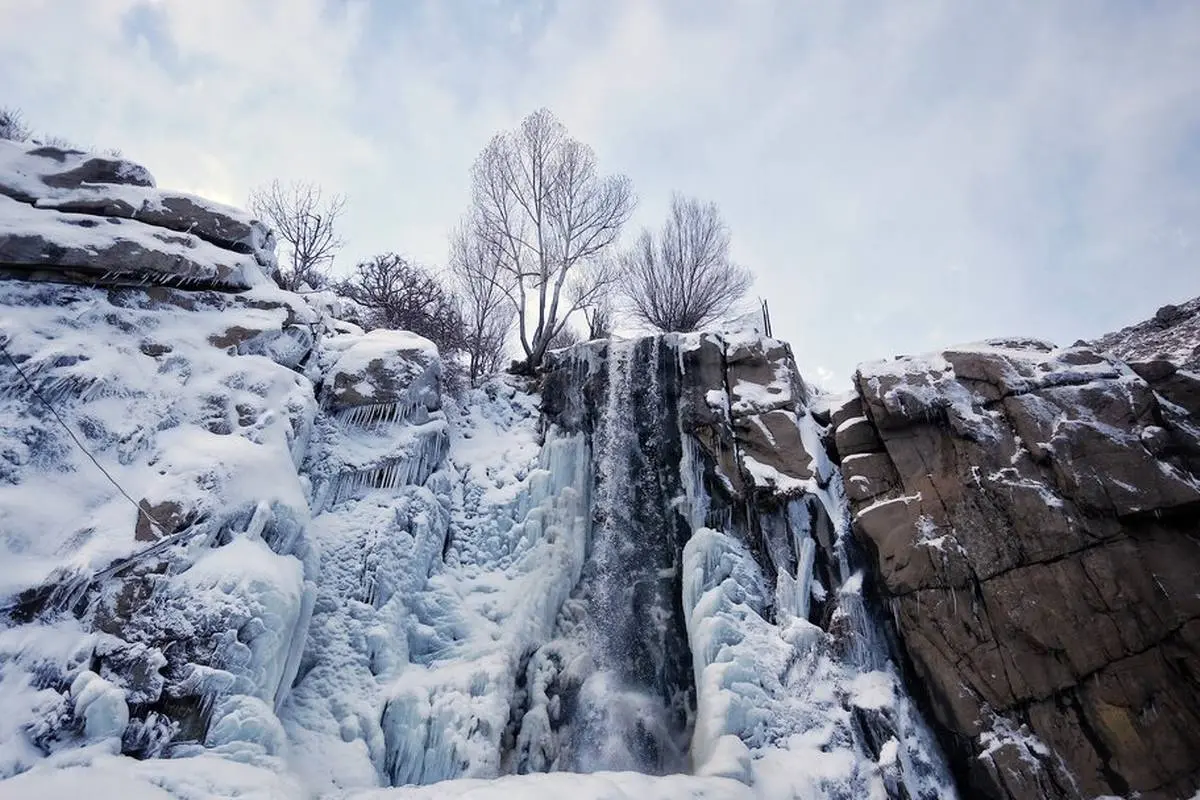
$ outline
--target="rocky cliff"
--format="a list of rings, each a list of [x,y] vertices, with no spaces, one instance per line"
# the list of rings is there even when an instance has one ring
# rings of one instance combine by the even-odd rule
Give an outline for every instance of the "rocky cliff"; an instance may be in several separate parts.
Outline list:
[[[863,366],[853,396],[833,402],[804,383],[787,345],[750,331],[600,340],[555,353],[536,379],[500,377],[476,390],[447,392],[436,347],[404,331],[365,331],[330,314],[335,303],[276,290],[271,232],[237,210],[156,188],[149,172],[127,161],[0,143],[0,797],[127,796],[372,798],[478,796],[947,798],[1002,797],[1186,796],[1197,788],[1196,652],[1198,382],[1168,331],[1190,324],[1187,310],[1103,346],[1126,357],[1018,339]]]
[[[963,784],[980,796],[997,798],[1109,796],[1186,797],[1200,787],[1200,595],[1195,591],[1200,562],[1199,378],[1164,359],[1126,363],[1083,346],[1061,349],[1033,340],[1005,340],[862,366],[855,378],[855,393],[831,412],[832,446],[841,464],[858,536],[871,552],[879,595],[889,607],[915,677],[912,684],[928,701]]]

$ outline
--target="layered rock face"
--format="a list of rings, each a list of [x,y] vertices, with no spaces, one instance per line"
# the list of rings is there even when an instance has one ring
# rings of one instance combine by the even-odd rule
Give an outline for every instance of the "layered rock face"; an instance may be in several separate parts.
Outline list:
[[[1086,347],[1059,349],[1032,340],[1010,340],[861,366],[854,394],[831,412],[832,444],[841,463],[858,537],[870,550],[879,586],[913,669],[913,687],[928,700],[963,783],[976,795],[995,798],[1128,796],[1174,798],[1188,796],[1200,786],[1200,557],[1200,444],[1196,377],[1164,359],[1125,364]]]
[[[237,210],[195,196],[156,189],[154,179],[146,169],[134,163],[51,146],[26,145],[0,139],[0,270],[21,278],[90,283],[149,283],[240,291],[262,283],[275,266],[275,238],[266,226]]]

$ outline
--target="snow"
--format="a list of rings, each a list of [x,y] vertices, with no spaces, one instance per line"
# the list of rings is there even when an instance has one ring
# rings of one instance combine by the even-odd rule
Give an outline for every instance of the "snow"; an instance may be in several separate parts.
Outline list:
[[[856,416],[845,420],[837,426],[835,433],[843,433],[855,427],[870,426],[870,423],[865,416]]]
[[[11,192],[19,192],[31,197],[55,197],[70,191],[57,188],[45,182],[45,176],[60,174],[75,169],[93,156],[82,151],[70,150],[61,151],[65,159],[61,161],[49,155],[32,155],[31,151],[39,149],[39,145],[21,143],[8,140],[0,140],[0,181]],[[121,172],[136,181],[148,185],[153,191],[154,179],[146,169],[130,162],[123,162]],[[105,185],[105,189],[143,188],[123,185]]]
[[[895,684],[893,676],[883,671],[872,671],[857,675],[851,681],[849,686],[853,705],[859,708],[877,710],[893,706],[896,700],[895,695]]]
[[[856,513],[856,518],[860,518],[874,511],[877,511],[889,505],[900,503],[907,505],[914,503],[920,503],[922,500],[921,492],[916,493],[893,498],[888,498],[875,501],[859,509]]]
[[[429,783],[464,776],[495,777],[500,771],[500,737],[507,725],[521,656],[549,636],[559,610],[580,575],[587,541],[585,502],[591,479],[589,450],[582,437],[548,432],[539,447],[537,399],[499,379],[457,401],[446,397],[444,408],[393,416],[379,422],[343,413],[319,421],[316,437],[325,447],[314,457],[323,480],[335,480],[337,471],[361,468],[367,456],[436,434],[448,439],[421,470],[344,495],[332,495],[309,529],[322,552],[321,580],[304,660],[310,663],[280,713],[291,743],[290,766],[318,791],[348,790],[388,783]],[[377,359],[413,359],[408,345],[419,341],[396,336],[361,348],[361,341],[334,354],[338,371],[360,369]],[[348,367],[347,354],[359,360]]]
[[[235,678],[234,687],[238,693],[253,695],[273,706],[291,682],[285,674],[291,642],[303,633],[307,623],[302,614],[306,589],[302,562],[293,556],[276,554],[261,539],[242,536],[221,547],[204,551],[190,568],[182,573],[169,592],[178,599],[182,620],[190,617],[188,603],[203,608],[204,615],[246,620],[240,625],[237,667],[228,669]]]
[[[732,414],[739,416],[791,404],[793,400],[790,389],[790,382],[786,380],[786,374],[777,374],[776,380],[764,385],[739,379],[731,388],[730,393],[732,401],[730,408]]]
[[[82,287],[55,287],[53,291],[35,285],[7,283],[0,287],[0,337],[25,371],[104,467],[136,499],[146,498],[152,506],[167,500],[179,503],[184,514],[214,509],[210,530],[251,511],[263,498],[275,506],[281,525],[307,518],[307,504],[295,473],[295,452],[303,451],[315,404],[310,383],[290,370],[257,356],[232,356],[207,341],[235,324],[254,329],[280,325],[284,310],[112,306],[103,291]],[[134,538],[137,512],[47,414],[22,380],[8,369],[0,380],[0,468],[8,480],[0,482],[0,546],[8,567],[0,577],[0,594],[7,595],[41,582],[56,567],[91,573],[142,547]],[[170,341],[171,353],[156,357],[142,353],[145,344]],[[51,295],[55,305],[42,304]]]
[[[726,778],[716,777],[697,777],[682,775],[652,776],[631,772],[597,772],[588,774],[566,773],[552,773],[509,776],[495,781],[477,780],[453,780],[430,786],[397,788],[348,793],[336,796],[336,800],[463,800],[505,800],[516,797],[532,800],[557,800],[568,797],[578,800],[675,800],[686,797],[707,800],[753,800],[757,795],[743,784]]]
[[[803,492],[811,486],[811,480],[797,478],[785,474],[772,465],[762,463],[749,454],[741,453],[741,463],[750,476],[755,485],[766,487],[781,495],[793,496]]]
[[[1023,724],[1015,727],[1012,720],[984,709],[982,723],[989,726],[978,737],[982,749],[975,757],[982,761],[994,761],[996,753],[1003,749],[1013,749],[1016,755],[1036,770],[1042,770],[1042,760],[1054,758],[1064,774],[1071,776],[1060,757],[1057,756]]]
[[[172,728],[159,715],[143,710],[164,692],[166,657],[152,642],[171,642],[178,659],[170,690],[213,699],[212,747],[247,760],[281,749],[273,705],[289,687],[298,663],[311,585],[305,529],[310,516],[306,483],[297,472],[317,409],[310,380],[266,357],[215,344],[236,328],[263,341],[283,334],[287,319],[303,324],[316,319],[297,299],[268,287],[238,296],[4,282],[0,287],[0,341],[66,423],[63,427],[11,368],[0,368],[0,594],[9,608],[16,594],[50,583],[49,601],[39,618],[0,633],[0,709],[12,714],[13,726],[0,723],[0,779],[42,773],[91,741],[113,751],[121,736],[158,755]],[[124,579],[146,568],[158,575],[153,596],[123,608]],[[82,622],[54,613],[81,598],[93,601]],[[125,758],[86,773],[112,785]],[[105,623],[124,638],[90,631],[110,612],[122,615]],[[139,526],[137,503],[163,525]],[[124,497],[101,468],[130,496]]]
[[[342,372],[354,375],[364,374],[373,362],[390,363],[394,364],[398,357],[410,360],[417,356],[424,362],[431,362],[439,358],[437,348],[430,340],[411,332],[385,329],[376,329],[368,332],[349,345],[342,352],[333,368],[335,372]]]
[[[125,800],[170,800],[175,797],[193,800],[226,800],[235,796],[241,800],[276,800],[306,797],[308,792],[293,777],[276,770],[239,762],[211,754],[167,760],[153,759],[140,761],[112,754],[110,746],[98,745],[62,754],[65,758],[48,759],[29,771],[0,783],[0,800],[76,800],[82,792],[97,798],[121,798]]]

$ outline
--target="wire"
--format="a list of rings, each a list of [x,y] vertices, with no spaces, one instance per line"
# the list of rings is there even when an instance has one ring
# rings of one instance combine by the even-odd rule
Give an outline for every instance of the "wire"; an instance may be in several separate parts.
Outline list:
[[[13,367],[32,393],[53,416],[66,432],[77,447],[96,467],[128,502],[135,507],[140,514],[164,536],[169,533],[164,525],[156,519],[121,486],[117,481],[100,463],[91,452],[87,449],[58,412],[34,384],[7,350],[6,341],[0,341],[0,350],[9,364]]]

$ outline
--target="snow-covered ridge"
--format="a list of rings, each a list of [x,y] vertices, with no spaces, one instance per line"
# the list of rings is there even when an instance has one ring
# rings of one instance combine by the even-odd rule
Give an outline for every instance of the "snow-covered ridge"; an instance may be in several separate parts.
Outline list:
[[[1130,362],[1168,361],[1181,368],[1193,371],[1200,371],[1200,296],[1177,305],[1171,304],[1160,307],[1152,318],[1102,336],[1092,344],[1097,348]]]
[[[7,272],[29,279],[86,282],[152,283],[237,290],[263,285],[275,267],[275,238],[266,226],[236,209],[187,194],[157,189],[148,170],[131,162],[47,146],[27,145],[0,139],[0,273]]]

